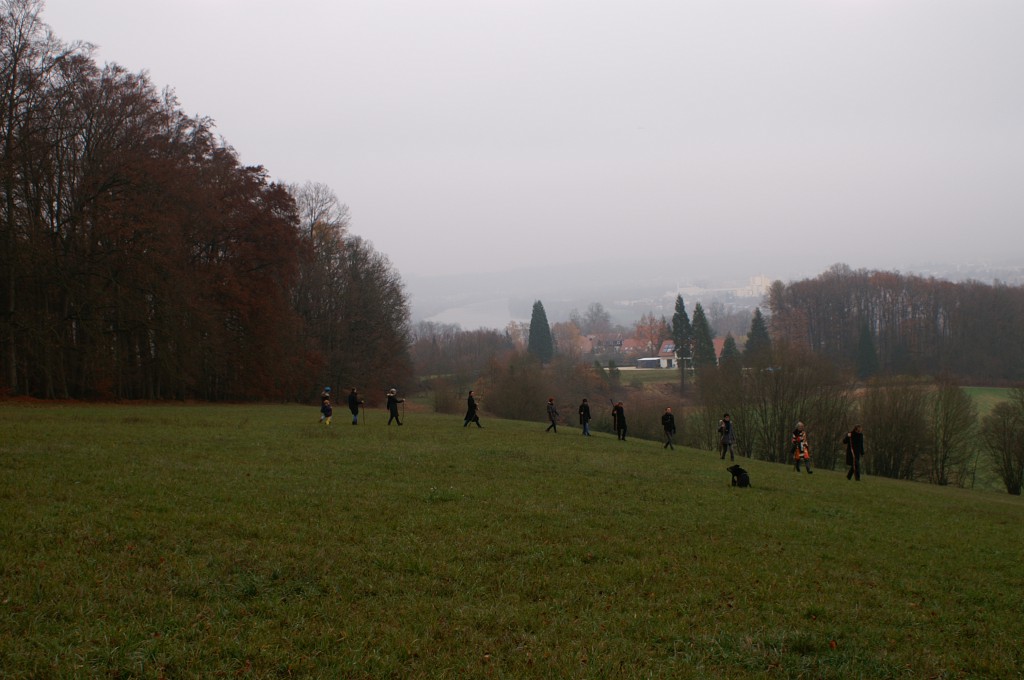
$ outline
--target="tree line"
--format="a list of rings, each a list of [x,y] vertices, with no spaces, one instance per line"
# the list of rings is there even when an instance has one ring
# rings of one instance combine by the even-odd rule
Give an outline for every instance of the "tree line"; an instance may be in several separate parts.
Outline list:
[[[958,283],[899,273],[849,269],[846,265],[836,265],[816,278],[789,283],[775,282],[767,295],[773,334],[851,369],[862,379],[877,375],[948,375],[963,380],[1004,384],[1024,382],[1024,288],[970,281]]]
[[[386,258],[365,241],[348,233],[347,209],[323,185],[288,186],[270,181],[264,167],[242,165],[233,149],[218,137],[209,118],[185,115],[171,90],[158,91],[145,74],[131,73],[116,64],[97,65],[89,44],[61,42],[42,21],[40,0],[4,0],[0,5],[0,367],[0,391],[46,398],[209,399],[299,398],[322,381],[368,385],[409,380],[408,307],[401,280]]]

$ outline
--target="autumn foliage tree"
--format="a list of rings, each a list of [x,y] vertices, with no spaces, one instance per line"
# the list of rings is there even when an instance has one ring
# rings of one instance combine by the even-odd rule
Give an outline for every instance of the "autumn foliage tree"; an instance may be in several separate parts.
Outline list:
[[[87,45],[65,45],[41,22],[39,0],[4,0],[0,6],[0,115],[0,282],[0,390],[48,398],[149,398],[249,399],[290,397],[306,391],[328,359],[316,333],[306,327],[306,309],[296,306],[296,286],[319,254],[317,236],[301,228],[296,201],[286,187],[270,181],[263,167],[242,165],[233,150],[218,138],[209,119],[184,115],[171,92],[158,92],[144,74],[130,73],[115,64],[97,66]],[[365,243],[349,238],[338,252],[349,268],[334,281],[352,290],[373,285],[363,274],[388,269]],[[401,301],[388,310],[399,329],[405,315],[400,284],[390,272],[394,285],[381,291],[360,290],[361,299],[372,305],[378,293]],[[361,335],[391,357],[402,356],[402,334],[386,339],[372,326]],[[351,324],[360,325],[362,319],[348,315]],[[378,367],[400,363],[378,360]]]

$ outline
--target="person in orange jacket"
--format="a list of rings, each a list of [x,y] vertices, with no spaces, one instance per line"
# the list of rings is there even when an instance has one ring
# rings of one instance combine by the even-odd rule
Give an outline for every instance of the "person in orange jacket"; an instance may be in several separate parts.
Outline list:
[[[809,449],[804,423],[798,421],[791,437],[792,447],[792,452],[794,456],[795,464],[795,469],[799,474],[801,459],[805,463],[808,474],[812,474]]]

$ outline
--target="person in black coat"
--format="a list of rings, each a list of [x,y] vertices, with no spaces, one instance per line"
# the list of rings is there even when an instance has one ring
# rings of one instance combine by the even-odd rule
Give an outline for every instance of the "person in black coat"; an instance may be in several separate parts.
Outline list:
[[[666,438],[666,442],[663,448],[668,448],[674,450],[672,438],[676,431],[675,420],[670,407],[667,407],[661,418],[661,421]]]
[[[622,400],[613,406],[612,412],[613,424],[619,440],[626,441],[626,436],[627,426],[624,411],[624,406]]]
[[[861,459],[864,453],[864,437],[861,425],[855,425],[851,431],[844,437],[843,441],[846,446],[846,463],[849,467],[847,478],[849,481],[853,477],[856,481],[860,481]]]
[[[591,436],[589,427],[589,423],[591,419],[591,413],[589,404],[587,399],[584,397],[579,408],[579,418],[583,433],[583,436]]]
[[[467,403],[467,411],[465,417],[464,428],[471,422],[475,422],[478,428],[482,428],[478,414],[478,407],[475,399],[473,390],[470,390],[468,394]]]
[[[397,399],[397,390],[392,387],[387,394],[387,407],[389,414],[388,425],[390,425],[393,419],[399,426],[403,425],[399,418],[398,407],[398,403],[404,403],[405,399]]]
[[[360,407],[364,402],[360,399],[356,388],[353,387],[348,396],[348,406],[352,415],[352,425],[357,425]]]

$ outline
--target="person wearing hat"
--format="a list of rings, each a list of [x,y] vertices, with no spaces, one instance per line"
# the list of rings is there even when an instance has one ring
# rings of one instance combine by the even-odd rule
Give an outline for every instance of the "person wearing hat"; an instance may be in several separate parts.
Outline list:
[[[393,419],[400,427],[402,423],[399,418],[398,409],[398,403],[404,403],[405,399],[397,399],[397,391],[395,388],[391,388],[387,394],[387,408],[389,412],[389,419],[387,424],[390,425]]]
[[[323,390],[320,396],[321,402],[321,411],[320,422],[324,422],[327,417],[325,413],[325,406],[329,408],[330,401],[332,396],[331,393],[331,388],[327,385]]]

